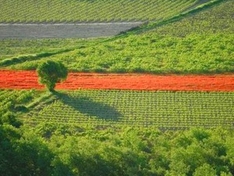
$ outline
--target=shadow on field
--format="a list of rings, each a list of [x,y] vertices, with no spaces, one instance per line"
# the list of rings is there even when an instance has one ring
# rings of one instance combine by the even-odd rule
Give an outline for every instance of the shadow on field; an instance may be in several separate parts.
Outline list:
[[[112,107],[108,105],[99,102],[95,102],[87,97],[78,96],[76,97],[69,96],[69,95],[64,93],[58,92],[53,92],[54,95],[65,104],[71,107],[80,112],[88,115],[89,116],[94,116],[100,119],[118,120],[121,116],[121,114],[116,110]]]

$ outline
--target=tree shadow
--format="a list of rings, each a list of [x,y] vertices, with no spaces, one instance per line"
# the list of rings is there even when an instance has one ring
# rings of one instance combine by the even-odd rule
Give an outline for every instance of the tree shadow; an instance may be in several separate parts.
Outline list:
[[[65,93],[54,91],[53,94],[60,100],[65,104],[80,112],[89,116],[94,116],[100,119],[118,120],[121,116],[121,114],[114,108],[106,104],[100,103],[101,102],[96,102],[91,99],[87,97],[82,96],[72,97]]]

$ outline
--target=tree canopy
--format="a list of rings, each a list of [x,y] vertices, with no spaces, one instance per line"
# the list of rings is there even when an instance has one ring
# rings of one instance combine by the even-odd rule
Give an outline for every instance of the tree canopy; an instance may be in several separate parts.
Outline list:
[[[54,91],[54,90],[56,83],[62,82],[63,81],[67,78],[68,72],[67,68],[60,62],[49,61],[45,61],[47,62],[44,62],[40,65],[38,66],[37,71],[39,78],[39,82],[47,87],[49,91]]]

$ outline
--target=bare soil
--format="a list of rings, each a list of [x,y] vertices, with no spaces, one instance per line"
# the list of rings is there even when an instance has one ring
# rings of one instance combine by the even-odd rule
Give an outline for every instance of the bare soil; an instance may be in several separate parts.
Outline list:
[[[0,40],[3,39],[31,39],[52,38],[87,38],[102,37],[113,36],[119,34],[119,33],[130,29],[138,26],[143,23],[141,22],[118,22],[114,23],[85,23],[69,24],[63,23],[65,24],[0,24]]]

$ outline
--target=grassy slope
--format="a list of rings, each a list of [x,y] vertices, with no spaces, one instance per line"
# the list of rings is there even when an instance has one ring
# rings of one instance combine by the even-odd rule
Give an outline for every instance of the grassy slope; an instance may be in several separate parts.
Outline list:
[[[74,48],[80,45],[83,45],[84,41],[86,44],[87,42],[80,39],[51,39],[31,40],[21,40],[9,39],[7,40],[0,40],[0,49],[1,51],[0,56],[0,60],[15,58],[16,58],[22,55],[23,56],[31,55],[41,53],[57,52],[58,51],[63,50],[63,48]]]
[[[234,4],[232,0],[228,0],[221,3],[196,14],[188,16],[176,22],[158,26],[153,30],[139,34],[135,34],[129,33],[105,40],[105,39],[86,41],[71,40],[71,48],[75,44],[79,46],[71,51],[53,56],[43,58],[39,60],[35,59],[19,64],[13,64],[11,68],[16,69],[35,69],[38,64],[43,60],[51,59],[55,60],[59,60],[65,63],[70,70],[76,71],[97,72],[139,72],[162,73],[180,73],[184,74],[191,73],[218,73],[233,72],[234,64],[234,24],[233,13]]]

